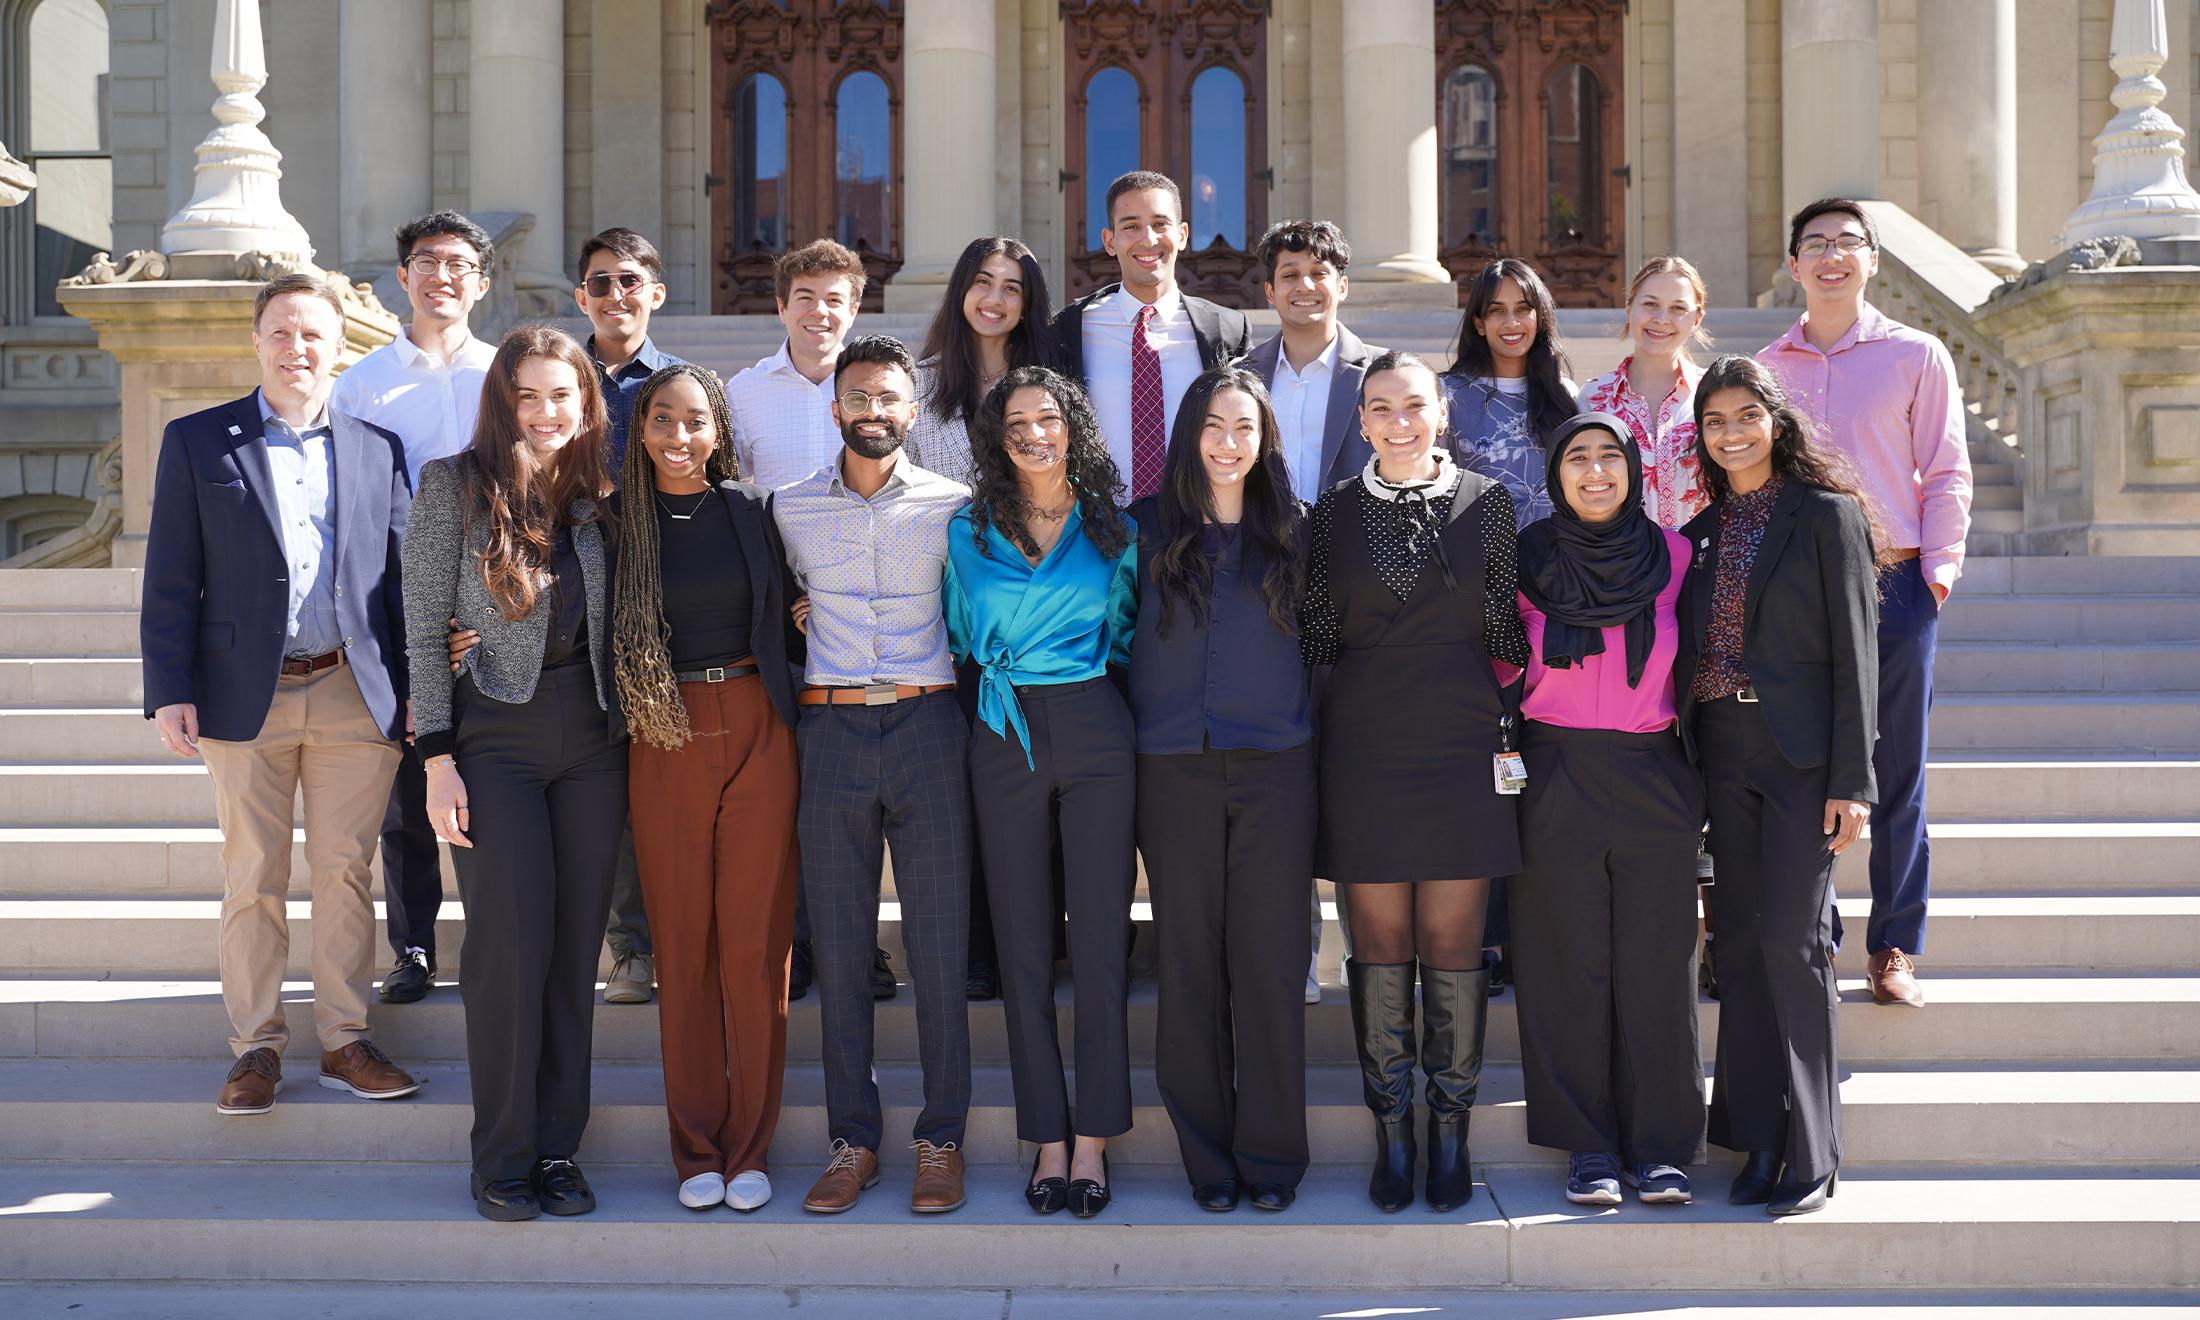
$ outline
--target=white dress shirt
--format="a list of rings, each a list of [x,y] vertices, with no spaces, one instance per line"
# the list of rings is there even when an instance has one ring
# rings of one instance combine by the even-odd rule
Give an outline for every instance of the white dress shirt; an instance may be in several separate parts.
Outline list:
[[[1110,298],[1089,308],[1082,319],[1083,357],[1086,386],[1110,454],[1129,494],[1134,484],[1131,349],[1133,328],[1143,304],[1126,289],[1120,289]],[[1159,356],[1165,402],[1163,445],[1173,430],[1175,416],[1184,396],[1203,368],[1191,321],[1180,291],[1173,290],[1154,303],[1155,314],[1147,326],[1148,341]]]
[[[1317,502],[1325,484],[1322,463],[1328,406],[1338,358],[1340,337],[1333,334],[1325,350],[1309,363],[1303,375],[1293,367],[1279,342],[1271,398],[1281,437],[1282,451],[1290,472],[1294,495],[1309,506]]]
[[[814,384],[793,365],[786,343],[777,352],[742,371],[725,387],[744,479],[767,489],[778,489],[837,463],[843,441],[832,419],[831,406],[835,393],[833,376]]]
[[[412,344],[409,325],[394,340],[366,355],[336,378],[329,406],[396,434],[403,443],[409,484],[417,491],[420,469],[429,461],[458,453],[470,444],[476,424],[483,383],[495,356],[495,346],[469,335],[447,360],[435,357]]]

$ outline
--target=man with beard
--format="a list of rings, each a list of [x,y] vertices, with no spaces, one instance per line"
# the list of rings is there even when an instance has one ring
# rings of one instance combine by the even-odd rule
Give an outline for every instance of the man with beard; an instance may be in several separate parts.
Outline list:
[[[917,1163],[910,1207],[919,1214],[952,1211],[964,1204],[962,1143],[971,1087],[965,981],[972,842],[965,755],[969,731],[955,695],[941,600],[949,519],[970,497],[969,488],[919,467],[901,452],[918,407],[911,354],[897,339],[868,335],[849,342],[837,357],[832,412],[845,446],[834,463],[774,492],[771,502],[795,582],[796,620],[809,637],[805,687],[798,693],[801,796],[798,824],[803,889],[813,926],[831,1159],[804,1201],[816,1213],[846,1212],[878,1180],[883,1111],[872,1065],[874,1022],[868,979],[876,937],[883,844],[891,845],[904,941],[915,990],[925,1100],[912,1134]]]

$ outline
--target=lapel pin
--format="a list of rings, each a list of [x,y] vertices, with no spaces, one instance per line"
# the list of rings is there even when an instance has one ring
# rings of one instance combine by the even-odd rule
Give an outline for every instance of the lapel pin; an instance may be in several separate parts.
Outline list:
[[[242,434],[241,428],[233,424],[228,427],[228,433],[232,436],[237,436]]]

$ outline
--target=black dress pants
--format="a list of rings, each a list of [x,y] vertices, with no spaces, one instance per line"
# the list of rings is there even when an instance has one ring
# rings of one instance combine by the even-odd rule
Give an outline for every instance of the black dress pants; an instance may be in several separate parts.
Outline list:
[[[1707,788],[1710,840],[1719,879],[1712,892],[1721,991],[1717,1057],[1709,1119],[1708,1140],[1732,1150],[1783,1152],[1787,1181],[1807,1185],[1835,1171],[1841,1149],[1836,1048],[1837,997],[1829,917],[1833,863],[1822,828],[1829,776],[1825,767],[1797,769],[1779,751],[1760,705],[1729,698],[1701,706],[1696,714],[1698,750]]]
[[[526,1177],[537,1160],[573,1157],[589,1117],[595,975],[626,809],[628,752],[624,738],[614,738],[596,696],[590,665],[546,669],[531,700],[522,706],[486,698],[462,677],[455,700],[456,764],[468,794],[472,848],[453,848],[467,925],[461,981],[474,1112],[473,1171],[488,1180]]]
[[[1011,729],[1005,737],[982,724],[972,731],[969,758],[972,793],[1000,964],[1019,1138],[1036,1143],[1065,1142],[1072,1133],[1054,1004],[1053,939],[1058,925],[1052,892],[1053,854],[1060,839],[1074,1004],[1075,1133],[1104,1139],[1131,1128],[1127,1027],[1129,911],[1135,884],[1135,739],[1132,718],[1117,688],[1105,677],[1076,683],[1017,687],[1016,694],[1029,730],[1030,762]]]
[[[1685,1165],[1694,1158],[1705,1124],[1695,978],[1696,922],[1695,853],[1703,812],[1703,784],[1673,730],[1642,734],[1567,728],[1529,721],[1522,746],[1529,777],[1522,800],[1523,873],[1512,889],[1513,938],[1529,1141],[1571,1152],[1611,1152],[1631,1161]]]
[[[1316,803],[1314,754],[1311,742],[1276,752],[1209,748],[1194,754],[1137,757],[1137,838],[1146,866],[1159,946],[1156,1072],[1161,1095],[1176,1132],[1187,1177],[1194,1187],[1225,1180],[1298,1186],[1309,1161],[1305,1103],[1305,1014],[1303,990],[1312,945],[1304,898],[1311,890]]]
[[[432,963],[436,955],[435,924],[443,898],[439,845],[427,816],[425,772],[417,748],[409,742],[401,745],[402,756],[392,786],[380,837],[387,938],[394,954],[402,959],[408,947],[423,949]]]

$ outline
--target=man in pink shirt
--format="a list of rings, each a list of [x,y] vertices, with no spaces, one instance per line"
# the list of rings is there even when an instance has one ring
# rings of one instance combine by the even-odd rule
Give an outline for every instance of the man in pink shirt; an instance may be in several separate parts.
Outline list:
[[[1804,291],[1806,310],[1795,326],[1759,354],[1818,427],[1822,441],[1851,460],[1878,509],[1896,562],[1882,570],[1879,630],[1880,686],[1875,766],[1880,802],[1873,810],[1870,875],[1873,903],[1867,936],[1871,987],[1877,1003],[1922,1004],[1912,960],[1922,949],[1929,885],[1925,784],[1931,682],[1939,612],[1961,572],[1973,490],[1962,399],[1950,354],[1936,338],[1884,316],[1864,298],[1879,261],[1876,228],[1859,202],[1833,197],[1804,206],[1790,223],[1790,273]]]

